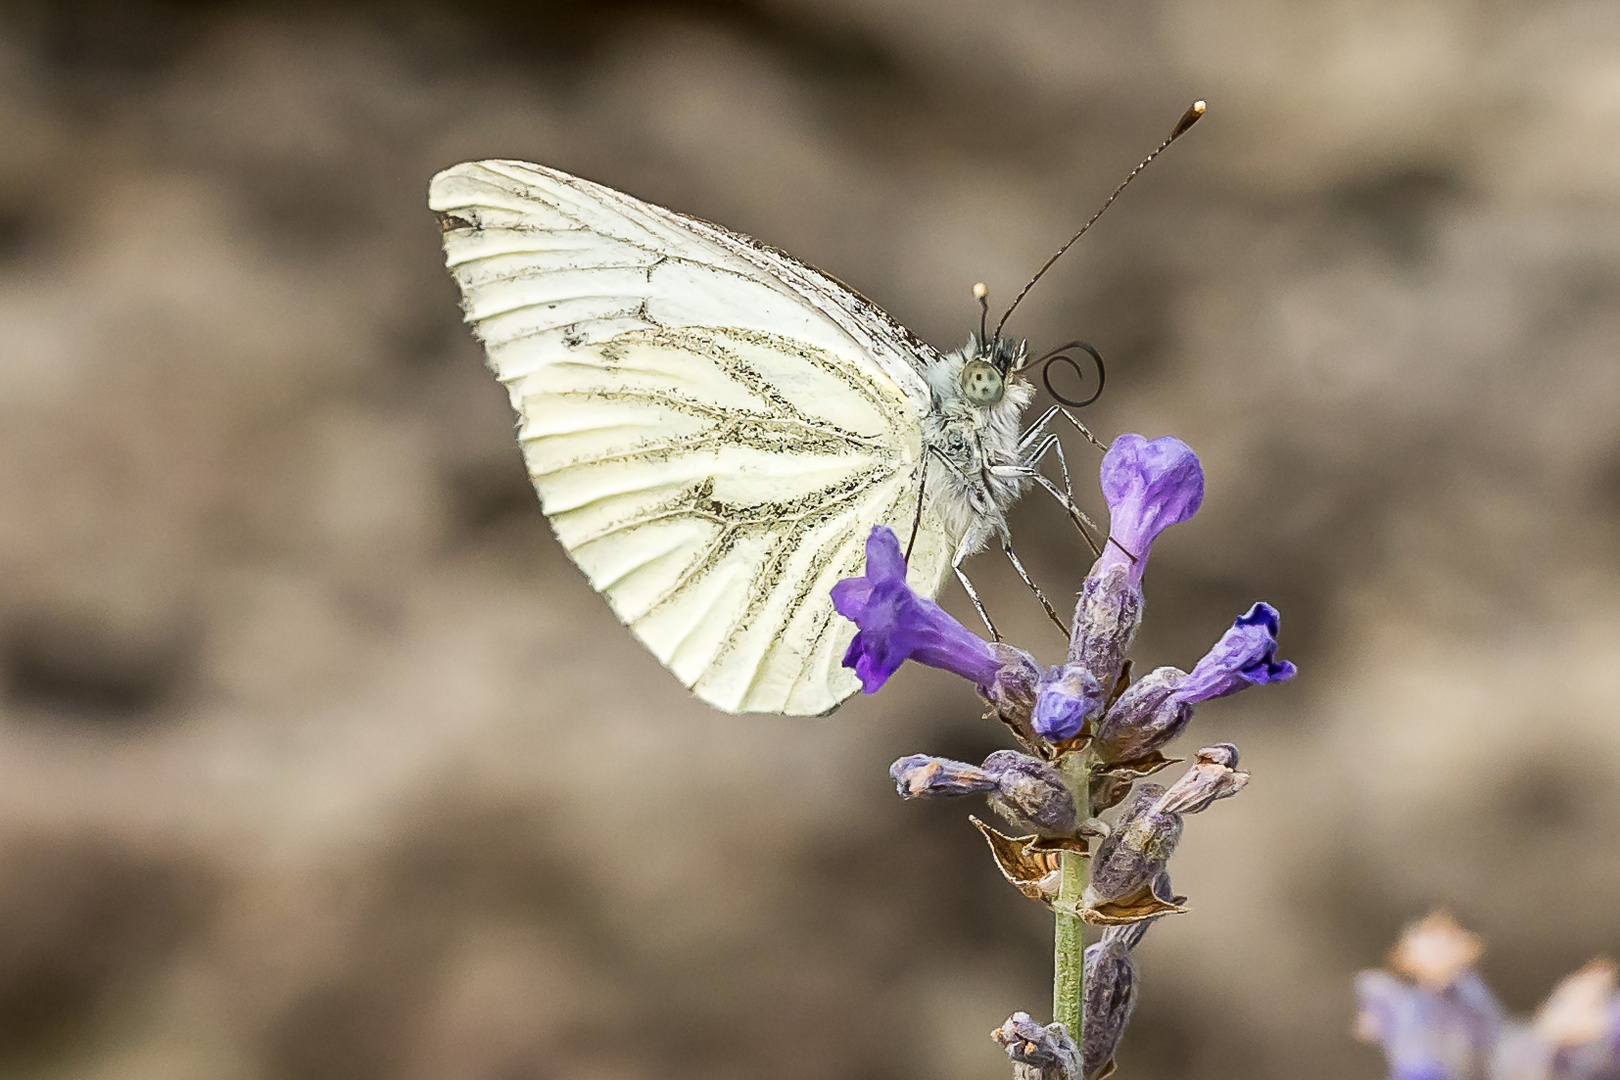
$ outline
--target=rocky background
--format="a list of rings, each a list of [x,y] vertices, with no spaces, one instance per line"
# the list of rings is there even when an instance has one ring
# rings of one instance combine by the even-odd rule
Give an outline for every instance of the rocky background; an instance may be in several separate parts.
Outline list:
[[[1595,0],[1367,0],[1361,3],[1038,0],[722,0],[343,5],[76,1],[0,8],[0,1073],[23,1080],[860,1080],[1006,1077],[988,1032],[1014,1008],[1048,1012],[1049,921],[998,879],[960,805],[903,805],[884,774],[892,758],[919,750],[975,758],[1003,744],[964,684],[921,668],[822,721],[723,717],[691,699],[619,626],[553,542],[526,484],[505,400],[460,321],[423,195],[433,171],[468,157],[540,160],[760,236],[846,279],[938,345],[955,346],[976,322],[973,281],[1003,303],[1198,96],[1211,115],[1149,171],[1029,298],[1010,327],[1040,346],[1084,336],[1112,363],[1096,429],[1180,435],[1201,452],[1209,477],[1205,510],[1156,546],[1138,663],[1187,665],[1255,598],[1278,604],[1297,681],[1204,707],[1181,748],[1232,738],[1256,778],[1246,793],[1191,821],[1174,871],[1194,910],[1155,927],[1140,951],[1141,1007],[1120,1059],[1126,1080],[1375,1078],[1381,1059],[1350,1038],[1352,971],[1376,963],[1402,923],[1442,904],[1491,943],[1484,973],[1522,1010],[1593,953],[1620,951],[1620,363],[1620,8]],[[1054,507],[1031,498],[1013,522],[1027,561],[1052,593],[1072,592],[1089,562]],[[1053,658],[1062,644],[1008,570],[984,556],[973,571],[1009,635]],[[1071,449],[1094,512],[1094,454]]]

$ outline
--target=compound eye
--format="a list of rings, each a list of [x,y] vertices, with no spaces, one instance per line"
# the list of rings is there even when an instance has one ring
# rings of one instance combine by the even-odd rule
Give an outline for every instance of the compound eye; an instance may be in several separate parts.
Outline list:
[[[993,406],[1002,400],[1005,390],[1004,380],[1000,371],[991,363],[981,360],[973,360],[965,364],[960,375],[960,384],[963,392],[970,402],[981,407]]]

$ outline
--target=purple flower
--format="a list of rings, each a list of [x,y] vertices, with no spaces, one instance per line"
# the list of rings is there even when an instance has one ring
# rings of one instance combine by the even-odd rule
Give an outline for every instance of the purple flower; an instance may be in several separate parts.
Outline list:
[[[1245,614],[1236,619],[1232,627],[1200,661],[1174,693],[1175,698],[1184,703],[1191,704],[1231,694],[1247,686],[1286,681],[1296,675],[1296,666],[1290,662],[1275,660],[1280,616],[1269,604],[1258,602]]]
[[[1204,478],[1197,455],[1181,440],[1168,436],[1150,441],[1139,435],[1127,434],[1117,438],[1105,456],[1101,468],[1101,486],[1110,511],[1110,537],[1091,574],[1099,576],[1117,565],[1125,564],[1130,583],[1139,586],[1152,543],[1161,530],[1190,518],[1198,509],[1203,498]]]
[[[859,628],[844,657],[843,666],[854,669],[866,694],[875,693],[907,658],[960,675],[988,692],[1002,663],[990,645],[964,627],[937,604],[914,593],[906,583],[906,566],[897,537],[887,526],[875,526],[866,543],[867,562],[865,576],[841,580],[830,590],[835,609]]]
[[[1042,678],[1032,717],[1032,726],[1041,737],[1054,743],[1070,739],[1079,734],[1085,723],[1100,711],[1105,698],[1096,679],[1083,665],[1071,663],[1062,667],[1050,669]]]
[[[1597,959],[1559,983],[1528,1024],[1508,1018],[1473,968],[1483,949],[1478,937],[1460,928],[1446,913],[1438,912],[1407,928],[1389,959],[1391,970],[1364,971],[1355,978],[1359,1007],[1356,1035],[1383,1046],[1392,1080],[1589,1080],[1620,1079],[1620,1060],[1615,1039],[1620,1036],[1620,969],[1610,960]]]
[[[1619,971],[1611,960],[1598,959],[1561,981],[1542,1005],[1526,1030],[1497,1050],[1497,1073],[1504,1080],[1527,1080],[1549,1075],[1561,1080],[1613,1080],[1620,1075],[1620,1044],[1620,991],[1616,991]]]
[[[1238,619],[1189,674],[1172,667],[1159,667],[1127,688],[1097,723],[1094,750],[1104,762],[1130,761],[1151,753],[1181,733],[1192,717],[1195,703],[1230,694],[1247,686],[1284,681],[1297,674],[1294,663],[1275,660],[1279,614],[1268,604],[1258,603]]]

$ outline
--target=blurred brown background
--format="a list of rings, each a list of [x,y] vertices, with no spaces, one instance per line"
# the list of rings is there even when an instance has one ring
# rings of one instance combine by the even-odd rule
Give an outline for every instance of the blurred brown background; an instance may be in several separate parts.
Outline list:
[[[823,721],[723,717],[695,702],[631,640],[556,547],[526,485],[505,400],[461,323],[424,196],[430,173],[462,159],[505,155],[548,163],[760,236],[848,280],[934,343],[954,347],[975,323],[974,280],[1003,303],[1196,96],[1212,109],[1030,297],[1010,327],[1041,346],[1085,336],[1111,360],[1109,393],[1088,415],[1099,432],[1178,433],[1203,454],[1206,509],[1156,548],[1139,663],[1188,665],[1252,599],[1276,602],[1299,680],[1204,707],[1182,748],[1232,738],[1256,779],[1245,795],[1193,820],[1173,869],[1195,910],[1154,928],[1141,951],[1142,1004],[1120,1060],[1128,1080],[1380,1076],[1379,1056],[1349,1040],[1351,972],[1377,962],[1401,923],[1443,903],[1491,942],[1485,972],[1520,1010],[1592,953],[1620,951],[1620,424],[1620,7],[1602,0],[1361,1],[741,0],[402,6],[67,2],[6,5],[0,30],[0,1074],[32,1080],[993,1079],[1008,1069],[986,1033],[1015,1007],[1048,1013],[1049,921],[999,880],[958,805],[902,804],[884,774],[894,756],[922,750],[974,758],[1003,744],[959,681],[919,668]],[[1053,592],[1073,591],[1088,562],[1053,507],[1031,498],[1014,521],[1026,559]],[[1061,643],[1008,571],[983,556],[974,573],[1011,636],[1055,657]],[[1095,455],[1071,450],[1093,511]]]

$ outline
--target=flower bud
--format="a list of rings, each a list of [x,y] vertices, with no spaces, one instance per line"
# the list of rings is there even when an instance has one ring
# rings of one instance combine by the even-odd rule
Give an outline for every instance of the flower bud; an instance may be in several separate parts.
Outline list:
[[[1095,676],[1081,664],[1070,663],[1050,670],[1043,675],[1032,717],[1032,724],[1037,734],[1051,743],[1060,743],[1078,736],[1087,722],[1100,712],[1105,696]]]
[[[1100,845],[1092,863],[1089,882],[1083,895],[1083,907],[1089,909],[1141,899],[1164,869],[1179,840],[1183,826],[1181,815],[1156,809],[1156,804],[1166,791],[1158,785],[1144,782],[1132,794],[1114,831]]]
[[[1215,801],[1235,794],[1247,784],[1250,777],[1248,773],[1237,770],[1238,750],[1232,743],[1220,743],[1199,750],[1195,764],[1174,784],[1167,790],[1155,806],[1157,810],[1183,814],[1201,812]]]
[[[1132,581],[1126,567],[1117,565],[1100,574],[1096,569],[1084,581],[1077,607],[1067,661],[1090,672],[1106,697],[1115,687],[1142,617],[1143,598],[1139,585]]]
[[[1074,797],[1057,770],[1052,765],[1010,750],[991,753],[983,762],[983,771],[996,785],[989,797],[990,805],[1016,826],[1032,831],[1044,837],[1071,836],[1075,834],[1079,821]]]
[[[1062,1025],[1058,1023],[1042,1026],[1027,1013],[1016,1012],[1000,1027],[993,1030],[992,1037],[1005,1051],[1014,1064],[1014,1080],[1082,1080],[1080,1052]]]
[[[1084,956],[1085,972],[1084,1017],[1082,1036],[1083,1075],[1088,1080],[1106,1075],[1134,1008],[1136,978],[1130,952],[1139,943],[1153,918],[1124,925],[1110,925],[1104,929],[1101,940],[1086,948]],[[1167,896],[1171,894],[1168,874],[1160,874],[1153,891]]]
[[[898,794],[903,798],[947,798],[992,791],[996,788],[996,781],[981,769],[966,763],[920,754],[915,754],[896,760],[891,767],[890,775],[895,782]]]
[[[1102,1073],[1113,1059],[1135,1005],[1135,973],[1128,947],[1121,939],[1109,936],[1109,931],[1125,928],[1109,927],[1101,940],[1085,949],[1084,1021],[1082,1032],[1082,1075],[1088,1080]]]
[[[981,693],[994,709],[997,718],[1026,744],[1032,746],[1040,742],[1031,720],[1044,670],[1029,653],[1003,642],[991,642],[990,646],[999,666],[989,685],[981,688]]]
[[[1180,734],[1192,717],[1192,705],[1179,699],[1176,692],[1186,677],[1185,673],[1173,667],[1160,667],[1132,684],[1110,707],[1099,724],[1092,748],[1103,763],[1134,761],[1146,757]]]
[[[1054,766],[1011,750],[1001,750],[988,755],[981,768],[959,761],[919,754],[897,759],[889,771],[902,798],[953,798],[984,792],[991,806],[1016,826],[1044,837],[1075,838],[1080,822],[1074,797]]]

